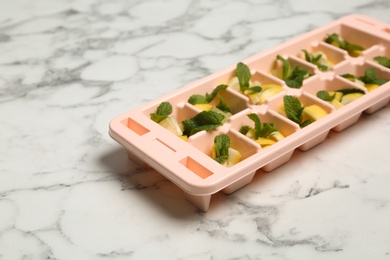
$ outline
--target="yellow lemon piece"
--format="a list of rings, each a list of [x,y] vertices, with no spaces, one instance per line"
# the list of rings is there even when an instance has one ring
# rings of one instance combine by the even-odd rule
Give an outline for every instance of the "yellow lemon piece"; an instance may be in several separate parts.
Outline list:
[[[357,57],[361,55],[362,51],[356,50],[350,50],[352,51],[348,51],[348,54],[352,57]]]
[[[241,159],[241,153],[237,150],[234,149],[230,147],[229,146],[228,153],[227,167],[230,167],[238,163]]]
[[[278,108],[277,110],[279,114],[283,115],[283,116],[287,117],[285,110],[284,104],[281,104]]]
[[[315,121],[326,116],[328,113],[321,107],[317,105],[309,105],[311,106],[307,106],[303,109],[302,116],[302,122],[303,122],[309,119],[313,121]]]
[[[342,104],[345,105],[346,105],[355,100],[358,98],[359,98],[365,94],[359,93],[349,93],[351,94],[344,95],[341,101]]]
[[[281,61],[277,59],[274,64],[273,69],[272,67],[271,73],[272,75],[279,78],[279,79],[283,79],[283,65],[282,61]]]
[[[334,100],[341,101],[341,99],[343,95],[343,93],[341,92],[336,92],[330,91],[328,92],[330,96],[336,95],[335,96]]]
[[[273,132],[269,137],[269,139],[276,141],[276,142],[281,140],[285,138],[283,134],[281,132],[277,131]]]
[[[228,86],[229,87],[239,92],[240,91],[240,87],[238,77],[234,77],[229,81]]]
[[[180,138],[185,141],[187,141],[188,140],[188,136],[186,135],[181,135]]]
[[[340,101],[335,98],[335,100],[334,98],[331,102],[330,100],[330,104],[331,104],[337,109],[338,109],[344,106]]]
[[[253,139],[255,139],[255,130],[254,129],[250,129],[246,134],[247,137]]]
[[[182,136],[183,134],[181,129],[178,123],[174,117],[169,117],[159,122],[159,124],[176,135],[178,136]]]
[[[216,158],[216,152],[214,144],[211,150],[211,158],[214,158],[212,159]]]
[[[269,138],[263,138],[261,137],[257,139],[256,142],[262,146],[260,147],[268,146],[273,144],[277,142],[276,141]]]
[[[375,84],[365,84],[365,88],[367,88],[368,92],[370,92],[379,87],[381,85]]]
[[[203,111],[207,111],[212,109],[213,107],[213,105],[209,104],[195,104],[194,106],[198,108]]]
[[[274,96],[284,90],[283,89],[281,86],[276,85],[276,87],[273,87],[267,88],[260,93],[260,104],[264,104],[267,99]]]
[[[338,47],[340,47],[340,45],[335,41],[334,41],[330,43],[332,45]]]
[[[251,93],[253,94],[249,94],[248,97],[249,98],[251,103],[255,105],[258,104],[260,104],[261,98],[260,93]]]

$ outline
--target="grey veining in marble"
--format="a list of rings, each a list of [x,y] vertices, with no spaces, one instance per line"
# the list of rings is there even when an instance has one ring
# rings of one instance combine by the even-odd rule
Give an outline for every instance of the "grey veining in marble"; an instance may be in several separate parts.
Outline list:
[[[217,194],[212,197],[210,212],[202,213],[186,201],[180,189],[156,172],[139,168],[127,158],[125,151],[108,136],[108,124],[113,117],[170,92],[207,75],[350,13],[361,13],[389,23],[390,2],[386,0],[324,1],[205,1],[170,0],[164,1],[29,0],[0,1],[0,259],[289,259],[390,259],[390,170],[388,158],[390,148],[390,105],[371,115],[363,115],[357,124],[340,133],[331,133],[324,143],[307,152],[295,152],[290,162],[270,173],[257,173],[252,183],[231,195]]]

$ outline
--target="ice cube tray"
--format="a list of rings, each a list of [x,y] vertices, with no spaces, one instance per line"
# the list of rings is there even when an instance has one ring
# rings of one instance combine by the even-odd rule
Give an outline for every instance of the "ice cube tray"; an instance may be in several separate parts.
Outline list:
[[[253,56],[243,61],[251,69],[252,79],[258,80],[263,84],[278,84],[283,87],[283,91],[270,98],[263,105],[253,105],[246,96],[232,89],[223,90],[221,94],[231,109],[233,114],[226,123],[212,131],[201,131],[189,137],[187,143],[150,119],[150,115],[165,100],[173,105],[173,115],[179,122],[197,115],[200,110],[186,101],[191,95],[209,93],[218,85],[227,83],[235,74],[236,64],[190,84],[178,90],[116,117],[110,123],[110,136],[124,146],[132,160],[150,166],[170,180],[183,190],[186,198],[202,211],[208,211],[211,195],[221,191],[229,194],[250,183],[257,170],[270,171],[289,161],[295,149],[307,150],[323,141],[330,130],[340,131],[355,123],[363,112],[372,113],[389,103],[390,95],[390,81],[370,92],[339,75],[348,73],[363,77],[366,68],[375,68],[379,76],[385,79],[390,79],[390,69],[380,65],[372,59],[378,55],[390,57],[390,25],[362,15],[349,15],[325,26],[304,34],[273,48]],[[304,105],[317,104],[329,113],[328,115],[303,128],[277,112],[285,95],[295,95]],[[265,149],[238,131],[241,126],[250,122],[246,115],[250,113],[257,113],[263,122],[274,122],[286,138]],[[288,87],[285,82],[271,75],[270,71],[278,54],[293,63],[309,69],[314,75],[304,80],[302,88],[296,89]],[[232,146],[242,154],[242,161],[231,167],[226,167],[213,160],[210,156],[214,137],[222,133],[230,135]],[[364,96],[339,109],[335,109],[332,105],[316,97],[317,90],[332,90],[349,87],[360,88],[366,92]],[[321,72],[316,66],[297,57],[297,53],[303,49],[310,51],[323,51],[335,65],[329,72]],[[351,57],[346,51],[325,42],[326,35],[336,33],[349,42],[358,44],[366,48],[359,57]]]

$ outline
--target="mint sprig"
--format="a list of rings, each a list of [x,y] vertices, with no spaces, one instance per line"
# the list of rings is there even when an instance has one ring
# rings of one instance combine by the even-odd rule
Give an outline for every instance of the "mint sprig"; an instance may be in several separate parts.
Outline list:
[[[261,92],[262,88],[259,86],[254,86],[250,87],[250,80],[252,76],[250,72],[250,71],[249,67],[245,64],[241,62],[239,62],[236,67],[236,75],[239,81],[240,89],[240,91],[244,93],[244,92],[250,92],[245,94],[249,94],[254,92],[257,93]]]
[[[325,43],[326,42],[330,44],[336,43],[338,46],[340,48],[347,51],[350,54],[348,55],[355,56],[353,55],[352,55],[354,51],[364,51],[365,49],[365,48],[359,45],[351,43],[345,40],[341,40],[338,34],[334,33],[330,35],[325,39]]]
[[[281,61],[283,65],[283,71],[282,75],[283,79],[287,85],[291,88],[299,88],[303,85],[303,80],[309,76],[311,76],[307,73],[310,72],[306,69],[301,68],[297,65],[295,65],[292,70],[292,68],[290,63],[280,55],[277,55],[277,59]]]
[[[310,53],[306,50],[301,50],[304,52],[306,61],[307,61],[317,66],[320,70],[324,72],[328,71],[328,66],[321,64],[320,61],[322,57],[322,54],[319,54],[316,56]]]
[[[388,82],[388,80],[379,78],[376,74],[376,70],[373,68],[367,68],[365,71],[365,75],[361,77],[358,78],[366,84],[374,84],[381,85],[387,82]]]
[[[230,138],[228,135],[224,134],[219,134],[221,135],[217,135],[214,139],[214,146],[216,155],[216,159],[215,157],[214,160],[221,164],[227,160],[229,152],[228,152],[230,145]]]
[[[319,98],[325,101],[331,102],[330,101],[334,100],[334,99],[336,95],[337,94],[330,95],[328,91],[320,90],[322,91],[318,91],[316,95]]]
[[[230,112],[230,109],[219,93],[220,91],[227,88],[229,86],[222,84],[221,84],[214,89],[211,94],[207,93],[206,92],[205,96],[199,94],[195,94],[191,96],[188,100],[189,103],[193,105],[200,104],[207,104],[214,100],[217,95],[220,101],[220,102],[216,107],[225,112]]]
[[[163,120],[167,118],[172,112],[172,105],[168,102],[162,102],[158,107],[156,111],[156,113],[150,113],[150,119],[158,123]]]
[[[277,131],[277,129],[274,124],[275,123],[261,123],[260,119],[258,115],[254,113],[253,113],[246,115],[254,122],[255,138],[256,140],[261,137],[266,138],[271,134],[276,131]]]
[[[203,111],[198,114],[194,117],[190,119],[184,120],[182,123],[184,127],[184,129],[183,134],[189,136],[190,136],[200,131],[205,130],[207,131],[216,129],[217,127],[221,125],[223,120],[225,116],[219,113],[209,110],[211,111]]]
[[[390,68],[390,59],[384,56],[377,56],[375,57],[374,58],[375,62],[376,61],[381,65],[385,67]]]
[[[312,123],[312,120],[307,120],[303,122],[302,121],[302,113],[304,108],[298,98],[294,96],[289,95],[285,95],[287,96],[284,96],[284,106],[287,117],[288,118],[294,122],[300,125],[301,129],[302,128]]]

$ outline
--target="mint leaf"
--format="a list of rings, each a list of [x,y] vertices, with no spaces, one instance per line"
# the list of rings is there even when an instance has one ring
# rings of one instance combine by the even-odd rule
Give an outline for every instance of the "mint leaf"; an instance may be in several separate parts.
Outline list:
[[[307,50],[301,50],[304,52],[306,61],[311,62],[312,62],[312,54],[311,56]]]
[[[209,103],[216,97],[219,92],[220,91],[227,88],[229,86],[221,84],[223,85],[221,85],[217,86],[213,91],[211,94],[206,93],[205,97],[207,101],[207,103]]]
[[[191,96],[190,97],[188,100],[189,103],[193,105],[200,104],[206,104],[208,103],[207,99],[203,96],[199,94],[195,94]]]
[[[305,121],[300,124],[300,127],[303,128],[307,126],[312,123],[313,123],[313,121],[309,119]]]
[[[308,50],[301,50],[305,53],[305,57],[306,61],[307,61],[317,66],[320,70],[324,72],[328,70],[328,66],[324,65],[319,62],[321,60],[322,56],[322,54],[317,54],[319,55],[315,56],[307,51]]]
[[[260,119],[258,115],[254,113],[252,113],[247,115],[253,122],[254,120],[255,125],[254,130],[255,128],[255,139],[257,139],[261,137],[266,138],[272,133],[276,131],[277,131],[277,129],[274,124],[275,123],[261,123]],[[248,132],[250,130],[249,128]]]
[[[306,75],[308,74],[308,71],[309,70],[300,68],[296,65],[295,65],[291,75],[287,78],[284,79],[284,80],[289,87],[292,88],[300,88],[302,85]]]
[[[247,125],[243,125],[245,126],[242,126],[239,130],[240,133],[244,135],[246,135],[251,129],[251,127]]]
[[[351,51],[358,50],[356,51],[361,51],[365,50],[365,48],[359,45],[350,43],[348,41],[344,41],[344,44],[342,49],[343,49],[349,52]]]
[[[348,73],[346,74],[339,75],[342,77],[347,79],[351,81],[354,81],[356,78],[356,76]]]
[[[200,131],[204,130],[208,131],[209,130],[213,130],[220,126],[225,116],[219,113],[209,110],[211,111],[203,111],[194,117],[190,119],[184,120],[182,123],[184,127],[184,132],[183,130],[184,135],[190,136]]]
[[[299,99],[294,96],[289,95],[285,95],[287,96],[284,96],[284,106],[287,117],[294,122],[298,124],[301,124],[302,118],[302,112],[304,108],[303,108]]]
[[[354,93],[358,93],[365,94],[365,92],[363,90],[354,88],[348,88],[344,89],[340,89],[336,91],[338,92],[340,92],[344,95]]]
[[[365,72],[365,76],[361,77],[358,78],[366,84],[374,84],[381,85],[387,82],[389,80],[382,79],[377,77],[376,72],[377,71],[373,68],[367,68]]]
[[[336,43],[341,49],[344,45],[344,43],[340,40],[338,35],[334,33],[330,35],[328,35],[328,36],[325,40],[325,42],[331,44]]]
[[[168,102],[162,102],[158,107],[156,111],[156,113],[152,113],[150,114],[151,120],[152,120],[158,123],[163,120],[167,118],[172,112],[172,105]]]
[[[277,55],[277,59],[281,61],[283,64],[283,71],[282,75],[283,79],[289,78],[291,76],[292,72],[290,63],[285,59],[282,56],[278,55]]]
[[[335,94],[331,95],[330,95],[328,91],[325,91],[321,90],[323,91],[318,91],[316,95],[319,98],[325,101],[331,101],[335,98]]]
[[[230,108],[228,107],[226,103],[220,95],[218,95],[218,97],[220,101],[218,105],[215,107],[225,112],[231,112]]]
[[[259,137],[263,137],[266,138],[274,132],[278,130],[275,126],[274,123],[270,123],[264,122],[266,123],[262,123],[262,126],[259,132]]]
[[[381,65],[385,67],[390,68],[390,59],[384,56],[377,56],[375,57],[374,58],[375,62],[376,61]]]
[[[252,86],[254,87],[250,87],[249,89],[252,93],[255,92],[256,93],[260,93],[262,90],[263,89],[259,86]]]
[[[249,69],[248,66],[241,62],[237,64],[236,69],[236,75],[239,81],[240,89],[242,92],[249,88],[249,82],[251,78],[251,74]]]
[[[228,156],[229,152],[228,152],[230,145],[230,138],[228,135],[224,134],[220,134],[214,138],[214,145],[216,154],[216,158],[213,160],[215,160],[219,163],[222,163],[228,159]]]

